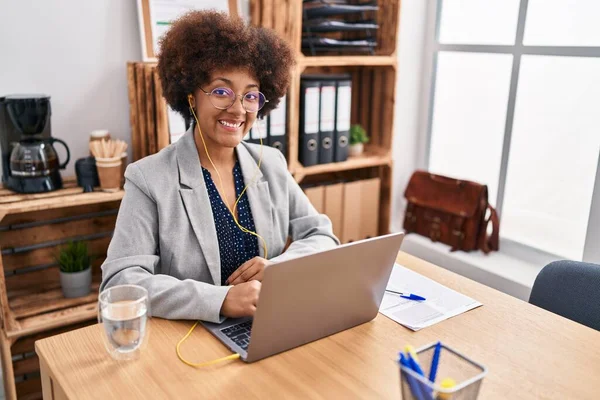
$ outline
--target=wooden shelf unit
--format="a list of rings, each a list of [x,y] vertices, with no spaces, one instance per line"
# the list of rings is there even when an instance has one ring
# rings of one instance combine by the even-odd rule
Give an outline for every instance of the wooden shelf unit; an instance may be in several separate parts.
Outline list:
[[[41,385],[38,377],[39,365],[33,349],[35,340],[61,332],[94,323],[97,317],[97,298],[101,275],[100,266],[104,260],[114,227],[119,206],[124,193],[122,190],[112,193],[96,191],[84,194],[73,177],[64,179],[64,188],[53,192],[36,194],[18,194],[0,187],[0,327],[1,358],[5,390],[8,399],[21,398],[41,398]],[[54,258],[60,245],[70,240],[87,240],[89,252],[93,257],[92,266],[93,281],[90,295],[78,298],[64,298],[61,292],[59,270]]]
[[[320,67],[324,66],[328,67],[341,66],[395,66],[397,58],[395,54],[390,56],[385,55],[381,56],[366,55],[348,56],[309,56],[299,55],[297,59],[297,65],[301,67]]]
[[[315,175],[360,169],[365,168],[381,166],[389,166],[392,164],[392,160],[390,152],[380,147],[374,146],[368,146],[362,155],[353,157],[349,157],[347,161],[334,163],[321,164],[308,167],[304,167],[299,164],[297,164],[293,174],[297,182],[302,182],[306,176]]]
[[[377,35],[378,44],[374,55],[329,55],[309,56],[302,53],[301,45],[302,33],[302,1],[288,0],[250,0],[250,11],[253,24],[273,29],[291,45],[296,54],[297,63],[293,70],[287,103],[288,127],[288,161],[289,169],[299,184],[308,180],[312,183],[325,182],[333,176],[349,179],[363,177],[368,170],[367,176],[381,178],[379,224],[379,234],[389,233],[391,207],[393,122],[395,105],[395,92],[397,72],[397,58],[396,49],[400,15],[400,0],[379,0],[379,9],[375,15],[379,27]],[[351,123],[363,125],[371,139],[364,154],[358,157],[351,157],[345,162],[325,164],[305,167],[298,160],[300,92],[300,80],[303,73],[333,74],[348,73],[352,75],[352,104]]]

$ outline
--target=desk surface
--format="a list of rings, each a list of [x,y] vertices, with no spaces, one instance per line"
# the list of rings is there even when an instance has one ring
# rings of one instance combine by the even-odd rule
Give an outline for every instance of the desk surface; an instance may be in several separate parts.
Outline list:
[[[480,395],[481,399],[533,398],[598,399],[600,391],[594,384],[600,377],[600,333],[401,252],[397,261],[415,271],[482,302],[484,306],[417,332],[410,331],[380,314],[371,322],[252,364],[246,364],[237,360],[201,369],[190,368],[177,360],[175,345],[193,323],[152,319],[148,346],[138,361],[117,363],[111,360],[103,348],[98,325],[92,326],[38,341],[36,347],[42,368],[43,379],[50,380],[55,391],[76,399],[101,398],[252,398],[399,398],[399,374],[395,361],[397,353],[407,342],[416,347],[440,340],[488,367],[489,373],[484,379]],[[230,354],[227,349],[199,326],[182,348],[188,359],[201,362]]]

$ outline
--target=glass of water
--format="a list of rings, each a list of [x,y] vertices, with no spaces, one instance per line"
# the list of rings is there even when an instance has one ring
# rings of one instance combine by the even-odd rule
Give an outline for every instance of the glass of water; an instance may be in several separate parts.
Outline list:
[[[141,350],[147,340],[147,331],[150,312],[150,304],[147,290],[141,286],[133,285],[119,285],[107,289],[101,292],[99,297],[98,318],[99,323],[103,325],[103,337],[106,348],[111,356],[117,360],[133,360],[138,358]]]

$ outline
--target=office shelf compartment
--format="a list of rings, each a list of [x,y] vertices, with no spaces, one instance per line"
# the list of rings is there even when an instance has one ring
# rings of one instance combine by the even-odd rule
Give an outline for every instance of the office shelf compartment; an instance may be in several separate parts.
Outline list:
[[[257,25],[274,29],[278,34],[289,42],[298,54],[303,54],[301,45],[303,33],[303,2],[299,0],[250,0],[250,11],[252,22]],[[368,11],[363,13],[327,16],[326,19],[359,21],[365,19],[373,22],[379,27],[375,30],[371,30],[366,33],[372,35],[376,43],[372,54],[379,56],[389,56],[395,54],[397,46],[397,36],[399,24],[400,0],[380,0],[376,1],[350,0],[347,3],[354,4],[377,3],[378,11]],[[355,32],[339,32],[325,33],[326,37],[352,40],[366,35],[364,31]],[[335,57],[345,58],[351,56],[346,52],[340,52]]]
[[[250,0],[251,21],[254,25],[271,28],[291,45],[296,54],[297,63],[293,71],[287,101],[288,168],[298,183],[326,183],[329,178],[352,180],[358,177],[380,178],[379,232],[383,234],[389,231],[391,201],[393,124],[397,70],[397,56],[396,51],[400,17],[400,0],[377,0],[378,10],[368,15],[354,17],[371,19],[377,24],[376,39],[377,44],[372,55],[358,54],[329,54],[316,56],[304,54],[301,45],[303,29],[303,2],[299,0]],[[298,161],[300,108],[300,82],[302,74],[330,74],[349,73],[352,77],[352,95],[351,124],[361,124],[371,139],[362,156],[348,158],[345,162],[322,164],[306,167]],[[353,39],[361,32],[332,32],[333,37]],[[363,3],[367,0],[349,0],[349,4]],[[330,17],[340,20],[350,15]]]
[[[391,164],[393,128],[393,116],[395,100],[395,90],[396,70],[395,66],[327,66],[323,67],[306,67],[302,71],[307,74],[350,74],[352,81],[352,101],[351,124],[359,124],[365,129],[370,140],[363,155],[356,157],[349,157],[346,162],[327,164],[322,164],[305,168],[298,162],[299,124],[295,119],[289,120],[290,144],[290,163],[293,172],[302,176],[323,171],[335,171],[380,165],[387,165]],[[300,91],[300,80],[296,78],[292,92],[296,93]],[[291,100],[297,103],[291,107],[298,110],[300,106],[298,95]]]

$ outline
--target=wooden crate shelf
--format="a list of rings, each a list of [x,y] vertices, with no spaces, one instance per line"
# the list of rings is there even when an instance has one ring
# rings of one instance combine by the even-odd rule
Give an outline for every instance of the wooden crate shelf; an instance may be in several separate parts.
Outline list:
[[[41,398],[41,386],[39,382],[39,364],[33,352],[34,337],[41,338],[45,335],[94,322],[97,317],[97,299],[101,276],[100,266],[104,260],[114,227],[120,202],[124,194],[122,190],[112,193],[97,191],[85,193],[77,185],[74,177],[64,178],[64,188],[53,192],[36,194],[18,194],[0,186],[0,322],[2,330],[0,337],[5,388],[8,399],[21,398]],[[59,269],[54,258],[60,246],[71,240],[84,240],[88,242],[88,251],[93,258],[92,267],[93,282],[90,294],[79,298],[64,298],[61,290]]]
[[[392,161],[392,157],[390,151],[377,146],[371,146],[366,148],[365,152],[362,155],[354,157],[349,157],[347,161],[333,163],[314,165],[316,166],[305,167],[298,165],[294,171],[294,176],[297,182],[301,182],[306,176],[345,171],[355,170],[356,169],[367,168],[385,165],[391,165]]]
[[[32,374],[39,371],[39,359],[36,354],[29,357],[18,360],[14,362],[14,374],[17,376],[21,375]]]
[[[74,178],[66,178],[64,184],[64,188],[53,192],[36,194],[21,194],[15,193],[4,188],[0,188],[0,221],[8,214],[16,214],[60,208],[71,207],[102,203],[112,202],[121,200],[124,194],[123,189],[116,192],[103,192],[98,190],[93,192],[83,193],[82,188],[76,186],[76,182]]]
[[[298,0],[250,0],[250,14],[252,22],[256,25],[274,29],[284,39],[301,55],[303,2]],[[395,54],[397,46],[397,35],[399,27],[400,0],[378,0],[379,9],[375,12],[368,12],[367,18],[376,20],[379,26],[376,37],[377,45],[374,50],[376,56],[390,56]],[[350,32],[340,35],[336,33],[335,37],[355,38],[355,33]]]
[[[16,383],[16,389],[17,393],[20,400],[35,400],[42,399],[41,392],[41,378],[39,376]]]
[[[17,321],[21,319],[28,318],[42,314],[75,307],[83,304],[94,303],[97,301],[97,295],[100,284],[98,280],[93,282],[90,294],[84,297],[74,298],[64,298],[60,288],[54,289],[39,293],[34,292],[27,294],[21,295],[13,299],[9,299],[12,311]]]
[[[370,14],[379,26],[377,33],[377,45],[375,55],[355,54],[322,54],[314,56],[304,54],[301,48],[303,1],[250,0],[250,13],[253,24],[272,29],[280,36],[289,43],[296,55],[297,64],[293,70],[287,101],[288,166],[296,181],[315,185],[327,183],[330,178],[348,180],[360,179],[366,175],[372,178],[380,178],[379,234],[389,233],[391,206],[393,127],[396,79],[398,71],[397,44],[400,19],[400,0],[378,0],[379,10]],[[351,123],[363,125],[370,137],[370,142],[365,153],[361,156],[351,158],[343,162],[304,167],[299,161],[298,153],[299,145],[300,91],[301,74],[350,74],[352,78],[352,100]],[[352,37],[353,33],[343,33],[340,37]]]
[[[318,56],[312,57],[300,55],[297,60],[298,67],[302,70],[308,67],[324,67],[347,66],[390,66],[395,67],[397,64],[397,55],[385,56],[374,56],[370,55],[358,56]]]

